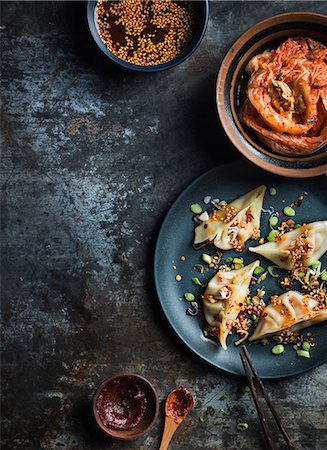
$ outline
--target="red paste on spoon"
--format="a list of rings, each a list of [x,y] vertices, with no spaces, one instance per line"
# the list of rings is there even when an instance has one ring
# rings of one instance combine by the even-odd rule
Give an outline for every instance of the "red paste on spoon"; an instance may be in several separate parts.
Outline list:
[[[193,398],[191,393],[187,389],[183,387],[179,387],[170,392],[167,399],[166,404],[166,415],[174,419],[174,421],[179,422],[183,419],[193,406]]]

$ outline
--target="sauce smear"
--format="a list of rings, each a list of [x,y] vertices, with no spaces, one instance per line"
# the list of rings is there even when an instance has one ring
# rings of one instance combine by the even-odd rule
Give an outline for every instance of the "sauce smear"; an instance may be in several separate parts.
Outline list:
[[[141,384],[130,377],[125,377],[122,379],[115,379],[107,383],[98,396],[96,403],[96,407],[100,418],[102,422],[106,427],[117,430],[129,430],[136,427],[144,417],[147,405],[147,401],[146,396]]]

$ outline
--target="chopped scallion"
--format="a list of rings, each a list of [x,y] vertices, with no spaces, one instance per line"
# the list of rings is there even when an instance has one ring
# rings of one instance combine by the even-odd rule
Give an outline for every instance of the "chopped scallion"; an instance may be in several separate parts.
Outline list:
[[[249,386],[243,386],[239,389],[241,389],[241,393],[244,395],[246,393],[250,392],[250,390]]]
[[[278,274],[276,274],[272,271],[276,268],[278,268],[278,266],[272,265],[267,268],[268,272],[272,277],[277,278],[278,276]]]
[[[320,263],[320,261],[312,261],[311,265],[310,266],[314,269],[318,268],[318,267]]]
[[[271,230],[267,238],[268,241],[271,242],[275,241],[275,238],[279,235],[279,231],[274,229],[275,230]]]
[[[287,206],[285,207],[284,207],[283,211],[285,215],[291,217],[295,216],[295,211],[292,207],[288,206]]]
[[[202,208],[200,204],[196,203],[194,205],[193,203],[190,207],[191,212],[195,214],[201,214],[202,212]]]
[[[197,285],[202,286],[201,282],[200,281],[197,277],[193,277],[192,279],[193,283]]]
[[[302,343],[302,350],[306,351],[310,351],[310,349],[311,347],[309,342],[305,341]]]
[[[255,268],[253,273],[255,274],[253,275],[258,275],[264,272],[265,269],[263,267],[259,266]]]
[[[308,283],[311,273],[311,270],[308,268],[304,278],[306,283]]]
[[[248,423],[242,421],[238,421],[237,425],[237,429],[240,431],[244,431],[248,429],[249,426]]]
[[[184,296],[187,301],[191,302],[195,300],[195,298],[194,294],[190,293],[185,293]]]
[[[326,269],[321,273],[320,277],[322,281],[327,281],[327,273]]]
[[[311,356],[309,351],[301,350],[297,350],[297,354],[299,357],[310,358]]]
[[[211,256],[207,254],[203,253],[201,257],[202,257],[202,259],[205,263],[210,264],[212,261]]]
[[[240,258],[236,257],[233,259],[233,263],[238,264],[243,264],[244,261],[243,258]]]
[[[274,215],[272,215],[269,220],[269,223],[271,227],[275,227],[278,223],[278,217]]]
[[[275,355],[279,355],[284,353],[284,349],[285,350],[283,345],[281,344],[277,344],[279,345],[275,345],[271,350],[271,352]]]

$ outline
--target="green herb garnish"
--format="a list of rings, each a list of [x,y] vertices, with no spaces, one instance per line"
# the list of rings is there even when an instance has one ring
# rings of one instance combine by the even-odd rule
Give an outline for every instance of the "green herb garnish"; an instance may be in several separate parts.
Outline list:
[[[202,210],[203,212],[201,205],[197,203],[193,204],[190,207],[191,212],[195,214],[201,214]]]

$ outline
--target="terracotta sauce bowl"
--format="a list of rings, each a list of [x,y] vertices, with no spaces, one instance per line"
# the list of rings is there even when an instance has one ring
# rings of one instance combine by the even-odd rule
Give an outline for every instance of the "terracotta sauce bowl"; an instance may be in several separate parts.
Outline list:
[[[96,422],[103,432],[116,439],[125,440],[133,440],[138,438],[149,432],[153,426],[158,415],[158,398],[155,390],[151,383],[141,376],[131,373],[121,373],[103,381],[95,393],[93,400],[93,412]],[[117,422],[118,426],[111,426],[107,422],[106,425],[101,412],[101,405],[108,405],[108,403],[103,402],[105,397],[110,398],[111,411],[110,415],[117,413],[118,420]],[[140,416],[129,428],[126,424],[121,418],[124,416],[124,410],[127,401],[127,410],[132,412],[132,416]],[[119,426],[120,421],[124,426]]]

